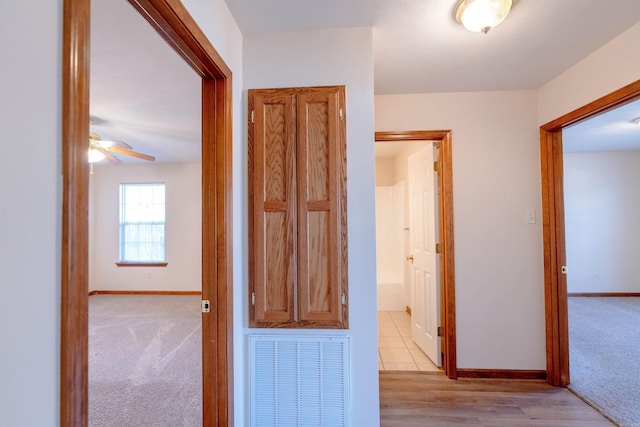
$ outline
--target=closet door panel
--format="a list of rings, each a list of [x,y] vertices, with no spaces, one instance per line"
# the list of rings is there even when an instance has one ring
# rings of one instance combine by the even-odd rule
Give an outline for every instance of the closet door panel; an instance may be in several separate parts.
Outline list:
[[[338,218],[338,160],[337,155],[340,142],[339,109],[339,96],[335,88],[314,88],[314,90],[304,91],[298,95],[298,169],[298,204],[299,208],[298,225],[300,232],[298,236],[298,254],[299,262],[298,279],[300,320],[304,322],[319,322],[338,323],[341,319],[339,288],[338,259],[339,253],[337,249],[339,241]]]
[[[319,87],[249,90],[248,164],[249,188],[249,293],[250,299],[249,322],[251,327],[348,328],[346,197],[346,161],[345,86]]]
[[[288,229],[287,224],[288,220],[286,212],[276,212],[265,212],[265,240],[264,251],[265,255],[264,286],[260,293],[261,298],[256,300],[265,303],[261,306],[264,320],[275,320],[284,321],[291,320],[291,303],[293,299],[295,271],[290,253],[291,239],[291,234]],[[261,297],[264,292],[264,298]]]
[[[337,309],[335,291],[330,279],[332,268],[331,254],[329,249],[331,245],[330,226],[330,219],[327,211],[309,211],[307,217],[307,232],[308,252],[312,255],[307,258],[307,264],[300,267],[307,270],[307,286],[300,288],[301,319],[311,321],[327,321],[336,320],[332,314]]]
[[[251,319],[253,326],[268,326],[272,323],[291,322],[296,320],[296,255],[296,202],[295,153],[296,149],[295,94],[289,93],[279,93],[267,90],[257,90],[250,94],[254,123],[249,167],[252,168],[250,199],[253,205],[250,210],[252,217],[250,221],[253,236],[250,254],[250,272],[252,296],[255,312]]]
[[[306,107],[304,112],[306,119],[305,123],[306,127],[302,129],[305,136],[307,158],[306,181],[308,188],[308,192],[307,196],[309,200],[321,201],[328,201],[330,198],[329,163],[330,139],[330,130],[328,108],[328,100],[322,98],[314,102],[313,98],[308,96],[301,96],[302,100],[301,104]]]

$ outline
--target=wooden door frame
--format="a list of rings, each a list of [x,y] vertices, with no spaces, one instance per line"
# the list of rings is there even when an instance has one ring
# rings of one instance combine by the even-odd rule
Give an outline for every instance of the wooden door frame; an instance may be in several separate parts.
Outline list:
[[[384,132],[375,132],[375,142],[383,142],[414,141],[425,140],[436,141],[440,150],[440,194],[441,234],[442,255],[440,260],[441,270],[441,320],[444,331],[442,347],[444,351],[443,364],[444,373],[451,379],[458,378],[457,367],[455,309],[455,285],[454,252],[453,205],[452,164],[452,132],[448,130],[416,130],[414,131]]]
[[[202,79],[202,297],[211,301],[211,312],[203,315],[203,426],[233,425],[232,258],[232,178],[231,171],[232,73],[185,8],[179,0],[128,0]],[[89,167],[86,156],[89,132],[89,104],[90,0],[63,0],[62,122],[62,175],[61,335],[60,426],[82,427],[88,424],[88,232]]]
[[[543,235],[544,257],[545,321],[546,335],[547,382],[554,386],[567,386],[570,382],[567,291],[566,276],[562,274],[561,269],[566,263],[564,214],[563,172],[562,129],[590,118],[640,97],[640,79],[626,86],[556,119],[540,127]]]

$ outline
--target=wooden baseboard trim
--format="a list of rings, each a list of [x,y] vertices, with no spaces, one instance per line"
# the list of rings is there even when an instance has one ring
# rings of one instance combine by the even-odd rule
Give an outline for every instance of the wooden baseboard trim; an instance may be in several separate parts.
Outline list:
[[[640,297],[640,293],[636,292],[602,292],[600,293],[568,293],[567,296],[570,297]]]
[[[410,316],[411,314],[411,308],[408,306],[406,306],[406,311]]]
[[[527,379],[546,380],[546,371],[542,370],[511,370],[489,369],[458,369],[457,374],[458,378],[484,378],[507,379]]]
[[[102,294],[103,295],[200,295],[203,293],[200,291],[141,291],[119,290],[94,290],[89,292],[89,296],[98,295]]]

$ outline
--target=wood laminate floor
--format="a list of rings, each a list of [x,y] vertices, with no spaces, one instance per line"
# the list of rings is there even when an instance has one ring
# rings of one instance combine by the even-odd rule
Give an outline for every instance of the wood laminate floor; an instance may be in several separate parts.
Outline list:
[[[442,426],[451,426],[462,425],[466,426],[553,427],[583,427],[610,426],[614,425],[594,409],[585,403],[566,388],[554,388],[539,380],[460,379],[451,381],[444,374],[428,372],[380,372],[380,381],[381,427]]]

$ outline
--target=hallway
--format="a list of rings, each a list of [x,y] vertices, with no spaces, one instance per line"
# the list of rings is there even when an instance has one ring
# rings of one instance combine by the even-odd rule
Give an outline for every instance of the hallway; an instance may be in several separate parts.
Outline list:
[[[615,425],[567,389],[549,386],[544,380],[529,380],[477,379],[463,378],[456,380],[450,380],[445,376],[427,372],[380,372],[380,427],[465,426],[574,427],[607,427]]]

